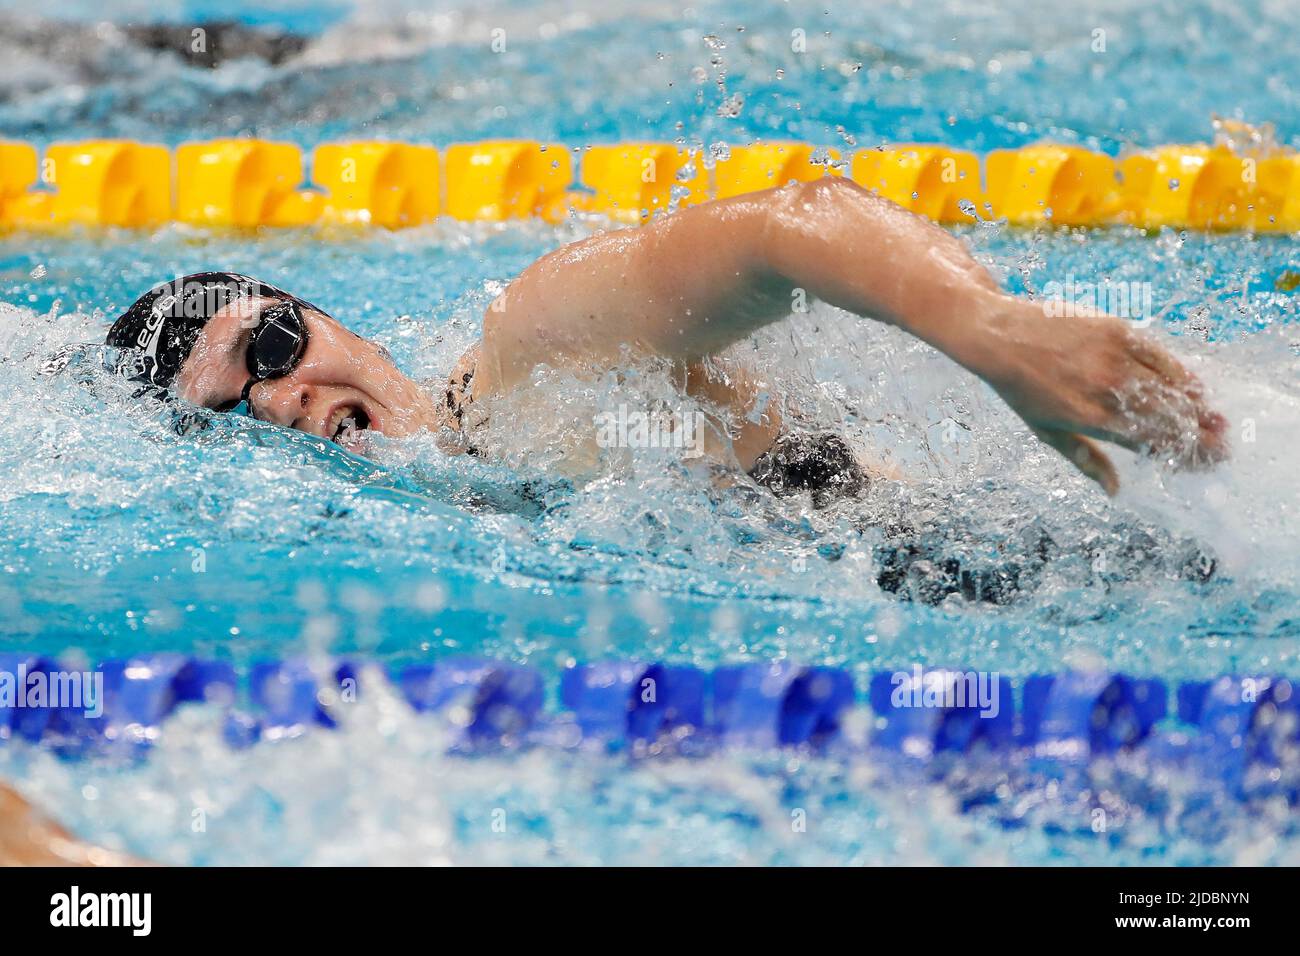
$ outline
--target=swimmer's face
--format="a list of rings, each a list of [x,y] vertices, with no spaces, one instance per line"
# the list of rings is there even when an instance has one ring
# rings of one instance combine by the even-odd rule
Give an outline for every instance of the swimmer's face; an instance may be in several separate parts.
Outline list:
[[[249,411],[256,418],[300,430],[354,449],[362,445],[367,430],[400,437],[437,424],[435,405],[416,384],[398,370],[385,348],[358,336],[326,314],[305,307],[301,309],[308,335],[306,347],[297,365],[286,376],[255,382],[248,391]],[[281,304],[274,298],[245,297],[229,304],[209,320],[175,381],[180,398],[216,410],[229,410],[238,405],[250,377],[246,356],[252,332],[258,325],[262,310]]]

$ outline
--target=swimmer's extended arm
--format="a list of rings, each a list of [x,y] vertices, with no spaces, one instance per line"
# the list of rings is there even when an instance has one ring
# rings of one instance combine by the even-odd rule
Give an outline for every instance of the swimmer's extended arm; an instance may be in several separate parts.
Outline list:
[[[1112,492],[1117,486],[1113,466],[1086,436],[1174,453],[1186,462],[1224,457],[1223,419],[1205,407],[1198,382],[1169,353],[1112,317],[1048,319],[1038,305],[1003,293],[957,238],[924,219],[839,177],[693,206],[641,228],[604,233],[562,248],[529,267],[488,310],[475,388],[490,392],[522,384],[536,365],[617,363],[628,348],[690,363],[718,352],[765,325],[789,316],[799,291],[859,315],[894,324],[931,344],[991,384],[1039,436]]]

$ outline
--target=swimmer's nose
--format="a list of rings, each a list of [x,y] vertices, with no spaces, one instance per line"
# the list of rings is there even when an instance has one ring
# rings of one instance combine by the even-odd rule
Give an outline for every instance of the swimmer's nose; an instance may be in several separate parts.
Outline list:
[[[315,433],[316,425],[308,413],[314,399],[312,387],[293,376],[257,382],[249,392],[251,411],[256,418],[283,426]]]

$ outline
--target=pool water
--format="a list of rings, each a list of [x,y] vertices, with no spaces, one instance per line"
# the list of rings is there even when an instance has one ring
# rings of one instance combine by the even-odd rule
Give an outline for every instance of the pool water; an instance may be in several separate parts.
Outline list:
[[[1065,280],[1150,283],[1159,319],[1151,329],[1198,373],[1232,426],[1234,460],[1211,473],[1177,474],[1117,450],[1124,491],[1112,502],[1035,441],[986,386],[903,334],[820,306],[734,350],[802,408],[908,474],[856,500],[813,510],[807,501],[717,491],[671,450],[637,450],[592,466],[573,461],[573,439],[601,408],[679,398],[653,369],[593,384],[544,373],[525,402],[494,412],[488,441],[504,451],[493,461],[442,455],[435,436],[377,442],[366,459],[303,435],[228,416],[181,437],[170,413],[130,405],[84,343],[101,342],[107,320],[158,278],[211,268],[248,272],[295,291],[386,346],[415,378],[442,378],[475,335],[494,292],[536,257],[603,224],[575,219],[559,225],[439,223],[401,232],[224,234],[189,228],[0,236],[0,378],[9,413],[0,420],[0,616],[4,647],[87,661],[169,649],[248,664],[272,656],[350,654],[386,667],[473,653],[537,666],[553,689],[566,663],[620,657],[699,664],[782,660],[849,667],[862,687],[874,670],[953,665],[1015,676],[1095,665],[1173,681],[1226,673],[1300,673],[1300,549],[1297,243],[1293,237],[1018,230],[980,222],[957,229],[1008,288],[1031,295]],[[116,134],[169,143],[235,133],[314,143],[357,135],[437,143],[518,135],[571,144],[682,137],[691,146],[785,136],[843,148],[919,140],[984,150],[1051,139],[1106,149],[1209,138],[1211,113],[1277,123],[1279,141],[1300,147],[1292,67],[1300,50],[1284,4],[1098,4],[1061,12],[1011,2],[998,11],[950,0],[935,4],[607,4],[582,15],[564,5],[472,4],[429,16],[393,2],[312,15],[292,4],[248,17],[314,33],[302,61],[278,67],[236,63],[208,73],[123,47],[111,32],[84,25],[73,47],[35,57],[31,31],[51,30],[23,12],[0,15],[0,44],[21,43],[28,56],[0,79],[0,134],[34,142]],[[1300,862],[1300,832],[1286,803],[1241,804],[1183,771],[1120,760],[1056,781],[1025,768],[966,767],[939,774],[859,756],[786,753],[647,760],[542,749],[473,758],[446,755],[449,730],[373,681],[338,729],[234,751],[220,742],[221,714],[195,707],[173,717],[147,760],[67,759],[22,743],[0,746],[0,773],[84,836],[165,862],[966,863]],[[1033,569],[1032,582],[1006,603],[904,600],[875,583],[884,528],[902,524],[939,554]],[[63,2],[54,13],[88,25],[94,6]],[[493,27],[508,31],[504,55],[485,51]],[[1098,803],[1111,815],[1104,834],[1089,825]],[[1186,569],[1207,555],[1214,565],[1208,581]],[[807,53],[790,51],[793,29],[805,30]],[[180,4],[174,19],[202,16],[202,5]]]

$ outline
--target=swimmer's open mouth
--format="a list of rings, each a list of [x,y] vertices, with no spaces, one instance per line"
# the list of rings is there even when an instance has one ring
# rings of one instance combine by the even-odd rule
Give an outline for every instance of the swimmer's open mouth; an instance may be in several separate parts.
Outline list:
[[[371,427],[371,419],[367,412],[359,405],[344,404],[334,410],[330,418],[331,428],[327,428],[327,433],[334,442],[344,445],[354,442],[362,433]]]

